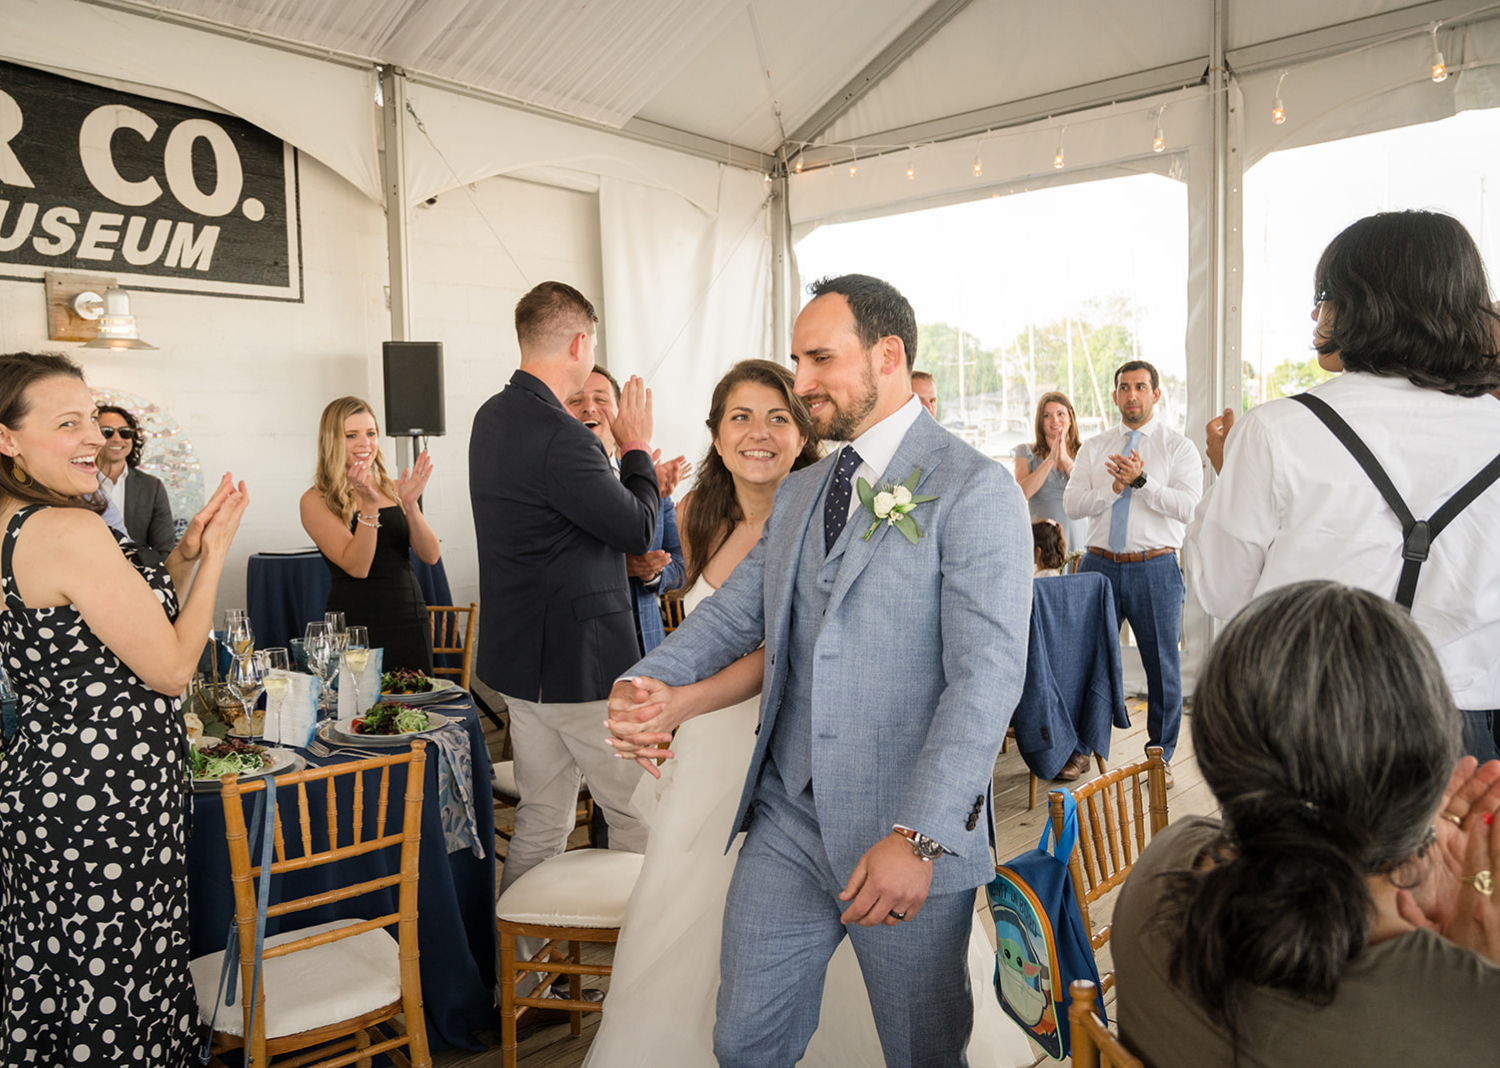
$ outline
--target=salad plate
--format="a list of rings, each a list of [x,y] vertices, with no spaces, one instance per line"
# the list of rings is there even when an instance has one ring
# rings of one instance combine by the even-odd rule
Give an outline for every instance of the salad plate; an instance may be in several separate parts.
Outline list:
[[[394,691],[381,693],[381,700],[413,705],[419,705],[449,699],[464,693],[454,680],[419,675],[414,672],[410,674],[426,680],[430,685],[429,689],[417,692],[404,692]],[[383,686],[393,673],[386,673],[382,679]]]
[[[327,728],[327,742],[336,745],[374,747],[393,747],[409,744],[412,739],[429,734],[455,721],[437,712],[426,712],[428,719],[428,727],[419,730],[395,734],[365,734],[355,730],[353,724],[354,717],[341,718]]]
[[[260,747],[264,749],[265,764],[259,770],[241,771],[238,776],[242,779],[251,779],[277,775],[285,772],[301,770],[305,766],[305,762],[301,756],[290,749],[271,747]],[[191,780],[193,792],[216,793],[221,789],[220,777],[207,775],[203,777],[194,776]]]

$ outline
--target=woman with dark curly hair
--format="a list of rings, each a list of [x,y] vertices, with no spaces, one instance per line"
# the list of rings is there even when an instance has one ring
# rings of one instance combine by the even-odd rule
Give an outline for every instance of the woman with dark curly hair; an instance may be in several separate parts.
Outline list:
[[[136,545],[138,558],[145,563],[160,565],[176,544],[175,524],[166,487],[158,478],[139,470],[145,438],[134,414],[121,406],[103,405],[98,408],[98,428],[105,441],[96,457],[102,493],[114,502],[124,519],[127,534]]]
[[[1297,397],[1267,401],[1236,420],[1230,410],[1209,424],[1207,451],[1221,476],[1202,501],[1184,543],[1184,558],[1196,595],[1209,614],[1227,619],[1257,595],[1292,582],[1323,577],[1396,598],[1406,564],[1405,526],[1369,474],[1314,409],[1329,408],[1367,448],[1415,520],[1427,520],[1500,454],[1500,409],[1490,392],[1500,386],[1497,323],[1479,250],[1458,220],[1433,212],[1402,211],[1361,218],[1334,238],[1320,258],[1314,278],[1314,344],[1320,365],[1339,375]],[[1500,558],[1491,545],[1500,521],[1500,484],[1483,491],[1432,537],[1408,602],[1413,620],[1433,645],[1459,708],[1465,712],[1467,749],[1482,760],[1500,757],[1495,734],[1500,694]]]
[[[1486,1064],[1500,1048],[1500,899],[1492,896],[1493,872],[1500,868],[1500,764],[1459,757],[1462,724],[1429,643],[1399,607],[1369,592],[1326,581],[1287,585],[1256,600],[1229,624],[1211,651],[1195,692],[1191,729],[1198,765],[1220,808],[1221,818],[1183,817],[1157,835],[1131,872],[1114,910],[1111,944],[1118,977],[1118,1022],[1128,1044],[1154,1068],[1319,1068],[1330,1065]]]

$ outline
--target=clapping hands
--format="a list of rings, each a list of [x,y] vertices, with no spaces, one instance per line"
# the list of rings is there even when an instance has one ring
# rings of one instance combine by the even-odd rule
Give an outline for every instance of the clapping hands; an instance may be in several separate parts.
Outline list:
[[[214,548],[226,550],[236,531],[248,501],[248,493],[244,483],[235,484],[230,473],[225,473],[214,493],[189,523],[175,551],[181,561],[190,563],[198,560],[204,548],[205,535],[212,532],[209,542]]]
[[[1500,867],[1500,822],[1494,819],[1500,807],[1500,760],[1479,764],[1473,756],[1465,756],[1456,766],[1435,822],[1436,840],[1423,879],[1416,887],[1399,889],[1396,902],[1401,918],[1416,927],[1431,930],[1492,960],[1500,964],[1500,902],[1482,888],[1481,872],[1490,876]]]
[[[416,459],[412,467],[403,470],[397,482],[398,495],[401,503],[408,512],[416,508],[433,471],[433,465],[428,452],[424,450]]]

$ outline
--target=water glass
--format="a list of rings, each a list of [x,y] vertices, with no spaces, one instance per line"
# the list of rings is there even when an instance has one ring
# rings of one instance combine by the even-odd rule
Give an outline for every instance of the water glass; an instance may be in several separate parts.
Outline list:
[[[341,633],[345,631],[345,614],[342,612],[326,612],[324,619],[330,630],[335,633]]]

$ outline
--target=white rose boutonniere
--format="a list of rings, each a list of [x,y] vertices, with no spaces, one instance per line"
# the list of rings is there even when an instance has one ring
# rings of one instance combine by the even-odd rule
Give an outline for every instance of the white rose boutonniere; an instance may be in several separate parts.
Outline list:
[[[893,486],[883,482],[873,488],[863,477],[858,480],[857,489],[862,504],[874,518],[862,538],[868,541],[882,522],[896,527],[914,546],[922,535],[922,531],[910,514],[917,505],[939,499],[935,496],[914,496],[913,491],[920,477],[920,468],[916,468],[902,483]]]

